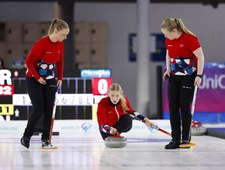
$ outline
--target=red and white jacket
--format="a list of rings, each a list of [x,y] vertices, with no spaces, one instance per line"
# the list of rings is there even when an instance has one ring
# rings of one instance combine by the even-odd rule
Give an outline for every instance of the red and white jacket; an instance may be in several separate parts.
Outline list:
[[[48,66],[52,64],[54,68],[56,66],[57,71],[58,75],[58,80],[62,80],[63,79],[64,59],[64,46],[63,42],[59,42],[59,41],[55,43],[50,40],[49,37],[50,36],[46,36],[36,42],[34,44],[31,50],[30,50],[25,62],[26,62],[27,69],[26,76],[29,77],[33,77],[37,79],[37,80],[41,77],[43,76],[37,71],[40,69],[40,65],[43,64],[45,68],[45,71],[50,70]],[[53,67],[52,70],[54,69]]]
[[[129,101],[127,97],[125,97],[126,101],[126,102],[128,109],[125,113],[123,110],[121,104],[121,102],[116,103],[118,104],[113,104],[110,99],[109,97],[104,97],[106,98],[100,99],[102,100],[98,103],[97,116],[99,128],[103,131],[108,133],[110,129],[110,127],[114,126],[117,123],[121,116],[122,116],[125,114],[133,114],[134,112],[133,108],[131,106]]]

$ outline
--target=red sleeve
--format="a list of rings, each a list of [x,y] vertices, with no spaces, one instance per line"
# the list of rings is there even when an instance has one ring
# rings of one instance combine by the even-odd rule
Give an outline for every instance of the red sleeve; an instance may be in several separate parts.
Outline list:
[[[103,101],[105,99],[103,99],[98,103],[97,114],[97,118],[99,126],[100,127],[102,125],[107,123],[106,113],[107,113],[106,107],[104,106]]]
[[[36,68],[38,61],[44,52],[45,50],[45,44],[40,41],[40,42],[35,43],[29,52],[29,53],[25,61],[26,65],[28,69],[37,80],[40,78],[40,77],[36,69]]]
[[[60,61],[56,63],[56,67],[58,75],[58,80],[62,80],[63,78],[64,63],[64,45],[63,42],[61,47],[62,51],[61,49],[62,53],[60,55]]]

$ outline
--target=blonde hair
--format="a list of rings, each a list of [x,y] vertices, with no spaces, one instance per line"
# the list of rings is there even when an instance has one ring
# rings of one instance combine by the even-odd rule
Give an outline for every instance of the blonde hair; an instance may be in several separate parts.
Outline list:
[[[125,112],[130,109],[127,107],[126,100],[123,94],[123,90],[121,86],[117,83],[115,83],[111,84],[111,86],[109,87],[109,91],[108,91],[110,94],[110,91],[119,91],[121,94],[121,100],[120,98],[122,108],[124,112]]]
[[[182,20],[179,18],[168,18],[166,19],[162,22],[161,27],[162,29],[166,29],[170,32],[174,31],[173,30],[173,29],[177,29],[178,31],[183,32],[189,34],[191,34],[195,36],[195,34],[193,33],[188,29],[187,28],[184,24]]]
[[[65,29],[69,29],[69,26],[64,20],[56,18],[54,19],[53,19],[49,27],[48,31],[48,35],[51,35],[54,31],[56,29],[58,31]]]

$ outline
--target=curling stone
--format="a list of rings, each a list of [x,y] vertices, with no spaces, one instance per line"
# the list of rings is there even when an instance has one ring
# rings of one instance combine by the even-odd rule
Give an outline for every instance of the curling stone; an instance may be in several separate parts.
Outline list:
[[[122,136],[118,137],[114,136],[110,136],[106,138],[104,142],[106,147],[111,148],[122,148],[126,146],[127,144],[127,140],[126,138]]]
[[[192,127],[191,130],[191,134],[194,136],[201,136],[206,134],[207,130],[205,127],[199,126],[201,127]]]
[[[202,122],[194,121],[192,121],[191,130],[191,134],[194,136],[201,136],[206,134],[207,130],[206,128],[202,126]]]

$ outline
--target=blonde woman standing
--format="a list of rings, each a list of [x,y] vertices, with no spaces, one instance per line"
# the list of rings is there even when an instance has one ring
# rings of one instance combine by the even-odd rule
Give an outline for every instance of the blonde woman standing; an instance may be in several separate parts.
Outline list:
[[[35,43],[29,53],[27,57],[25,62],[27,67],[26,77],[28,92],[28,94],[31,100],[33,108],[33,112],[30,116],[22,138],[21,139],[21,144],[27,148],[29,148],[30,144],[30,139],[33,134],[35,126],[37,122],[43,113],[43,130],[41,140],[42,138],[42,147],[49,147],[53,146],[49,142],[51,120],[53,109],[55,97],[55,93],[58,87],[62,85],[63,72],[64,62],[64,46],[63,42],[67,37],[69,33],[69,27],[67,23],[63,20],[55,18],[52,21],[49,27],[48,35],[44,37]],[[57,80],[54,72],[56,68],[58,75]]]
[[[190,142],[191,138],[190,128],[192,119],[191,108],[195,86],[199,86],[201,83],[203,71],[204,63],[204,56],[203,51],[198,39],[191,31],[187,29],[182,20],[178,18],[167,18],[162,22],[161,26],[161,30],[165,37],[165,46],[167,50],[166,57],[166,70],[163,76],[165,81],[169,77],[168,90],[168,94],[170,117],[170,121],[172,132],[172,140],[169,144],[165,146],[165,149],[174,149],[179,148],[180,143],[186,144]]]

